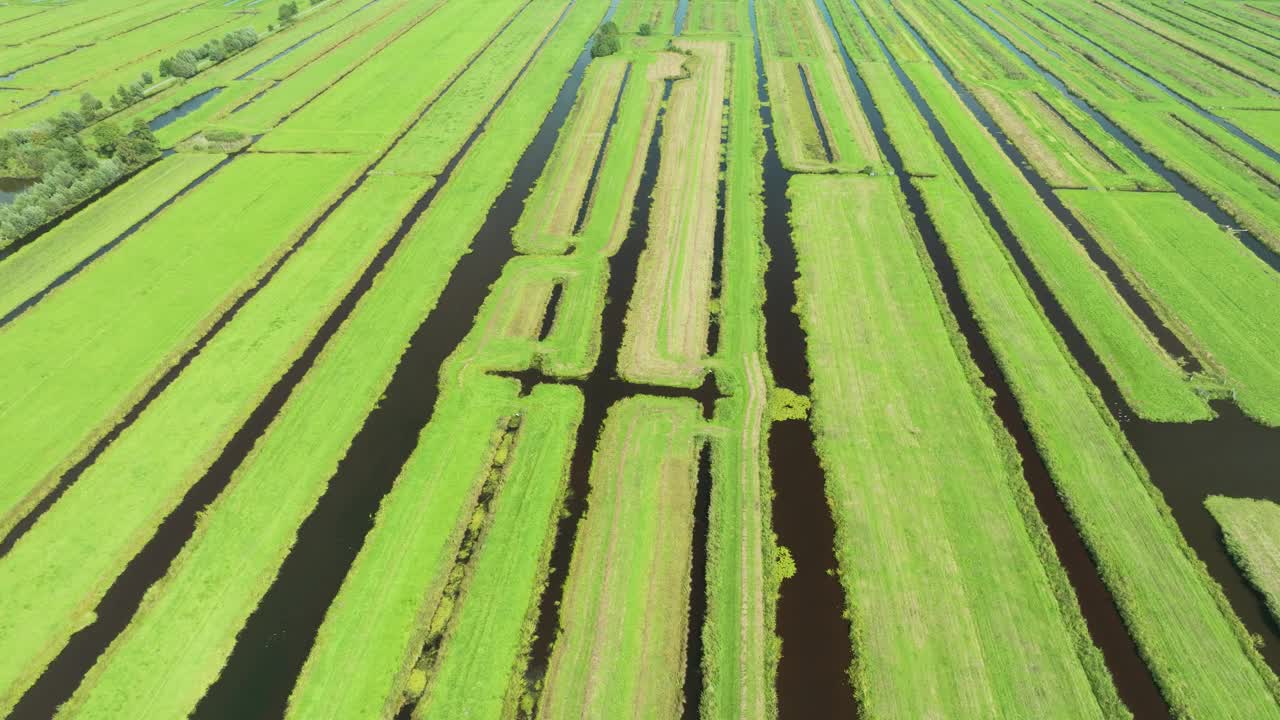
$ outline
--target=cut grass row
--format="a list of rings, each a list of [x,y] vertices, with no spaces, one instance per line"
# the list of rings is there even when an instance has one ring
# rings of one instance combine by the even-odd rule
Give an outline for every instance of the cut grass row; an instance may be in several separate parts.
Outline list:
[[[475,127],[524,67],[526,59],[530,58],[555,29],[569,6],[568,0],[531,0],[520,14],[472,63],[432,110],[429,118],[415,125],[396,147],[379,169],[384,172],[418,174],[442,172],[451,157],[461,149],[463,130]]]
[[[1238,28],[1224,34],[1207,28],[1197,20],[1190,23],[1184,9],[1177,11],[1160,4],[1146,3],[1135,5],[1125,2],[1104,2],[1099,6],[1116,15],[1127,18],[1137,26],[1156,34],[1234,69],[1236,72],[1261,78],[1274,77],[1280,72],[1280,59],[1261,48],[1242,41],[1243,29]]]
[[[1171,707],[1179,717],[1214,718],[1280,718],[1276,679],[1258,653],[1244,628],[1179,531],[1169,511],[1098,398],[1011,267],[1009,258],[992,232],[975,233],[973,229],[989,227],[959,187],[946,181],[916,180],[929,211],[958,269],[960,282],[1012,388],[1053,479],[1141,651]]]
[[[6,85],[44,89],[61,88],[74,88],[106,76],[114,77],[118,70],[144,61],[153,66],[158,65],[160,59],[174,54],[185,47],[198,46],[207,40],[207,34],[220,29],[221,34],[249,25],[242,18],[203,11],[192,11],[173,16],[147,28],[94,44],[24,71]]]
[[[674,32],[676,3],[669,0],[630,0],[623,3],[613,19],[622,33],[637,33],[641,24],[649,24],[654,35],[669,35]]]
[[[1274,272],[1208,218],[1173,195],[1062,191],[1062,199],[1118,261],[1144,293],[1165,309],[1165,315],[1184,325],[1231,387],[1233,398],[1248,414],[1269,425],[1280,426],[1280,360],[1273,343],[1280,334],[1280,285]]]
[[[232,320],[155,401],[54,504],[0,563],[0,583],[24,590],[1,597],[5,651],[16,663],[4,670],[10,679],[20,665],[35,673],[63,647],[71,633],[91,619],[85,613],[94,608],[117,576],[198,479],[319,327],[430,182],[413,178],[372,177]]]
[[[274,93],[293,96],[275,104],[276,115],[265,113],[254,122],[237,123],[236,128],[251,135],[268,130],[286,114],[326,88],[346,70],[346,64],[379,41],[365,42],[371,36],[381,39],[403,28],[409,18],[431,12],[438,3],[421,6],[407,1],[374,0],[373,5],[359,4],[352,0],[338,16],[317,30],[318,22],[298,21],[264,38],[251,48],[179,85],[173,85],[174,92],[159,92],[113,117],[121,126],[129,126],[135,118],[150,120],[166,109],[175,106],[178,98],[192,97],[217,87],[225,88],[221,93],[190,113],[157,130],[156,135],[162,146],[170,147],[193,134],[211,121],[227,122],[232,116],[241,119],[236,110],[257,96],[252,105],[263,102]],[[297,81],[286,86],[284,82],[299,74],[311,79],[310,85]],[[241,78],[269,60],[267,65],[246,78]],[[285,51],[306,38],[306,42],[283,55]]]
[[[516,248],[522,252],[541,253],[561,253],[571,246],[581,253],[612,255],[621,245],[629,231],[636,196],[645,166],[650,139],[656,127],[658,114],[663,102],[664,81],[678,77],[687,72],[682,66],[687,57],[673,52],[662,52],[655,59],[651,56],[633,58],[633,75],[622,96],[617,119],[590,198],[580,233],[565,242],[517,243]],[[564,144],[570,141],[566,135],[555,153],[565,152]]]
[[[402,4],[365,29],[359,29],[292,73],[278,76],[279,84],[267,88],[263,96],[241,108],[255,93],[250,93],[236,103],[227,103],[224,114],[214,118],[217,125],[249,133],[263,132],[275,126],[295,110],[334,87],[334,78],[342,78],[368,62],[437,12],[445,4],[443,0],[422,5],[411,3]],[[183,126],[183,133],[189,134],[194,125]]]
[[[1203,419],[1212,416],[1206,402],[1194,393],[1181,368],[1170,358],[1089,257],[1086,250],[1050,212],[1027,181],[931,66],[913,65],[906,70],[998,210],[1051,290],[1097,353],[1130,405],[1143,417],[1167,421]]]
[[[46,233],[36,242],[26,246],[0,264],[0,316],[7,314],[82,261],[111,240],[171,199],[182,189],[219,163],[224,156],[209,154],[182,154],[166,158],[146,169]]]
[[[253,284],[341,189],[349,185],[357,163],[349,157],[277,157],[249,156],[232,163],[80,275],[0,331],[0,363],[4,401],[0,402],[0,430],[10,442],[3,459],[11,478],[0,491],[0,528],[7,530],[22,512],[40,499],[63,470],[73,464],[220,315],[223,310]]]
[[[1204,502],[1207,508],[1221,527],[1225,544],[1241,570],[1257,590],[1264,596],[1268,608],[1273,618],[1280,621],[1280,506],[1264,500],[1211,496]]]
[[[733,27],[742,29],[732,43],[729,123],[726,143],[725,228],[719,307],[719,335],[713,367],[723,397],[716,403],[713,421],[719,432],[712,436],[712,477],[706,548],[706,613],[702,629],[702,717],[765,720],[776,716],[775,680],[779,648],[774,628],[779,577],[775,564],[776,548],[772,530],[770,469],[767,456],[768,414],[768,370],[763,358],[763,273],[768,258],[763,239],[762,164],[764,144],[755,88],[755,66],[746,4],[738,4]]]
[[[680,46],[693,53],[688,62],[692,77],[676,82],[671,95],[645,249],[640,258],[626,317],[626,328],[618,363],[620,375],[632,381],[696,387],[704,374],[710,314],[711,284],[724,103],[728,93],[729,47],[725,41],[681,41]]]
[[[167,576],[151,588],[142,609],[108,651],[110,661],[99,664],[75,697],[79,717],[109,716],[147,696],[155,716],[170,717],[186,712],[218,673],[235,641],[234,637],[274,579],[304,519],[325,489],[326,483],[386,385],[410,336],[432,309],[452,269],[480,227],[486,213],[550,105],[564,73],[600,19],[601,9],[577,4],[565,24],[492,119],[491,123],[364,297],[234,475],[230,485],[206,513]],[[193,616],[203,617],[202,632],[195,638],[182,629]]]
[[[745,19],[742,14],[742,4],[731,0],[690,0],[688,14],[690,21],[685,31],[686,35],[692,33],[720,33],[739,34],[742,28],[741,22]]]
[[[990,404],[949,318],[941,311],[906,214],[900,209],[891,181],[878,179],[797,177],[789,185],[800,276],[797,290],[814,380],[814,422],[831,504],[838,524],[837,555],[854,625],[855,688],[869,717],[1128,717],[1090,640],[1071,589],[1025,485],[1011,440],[1000,428]]]
[[[779,152],[786,159],[787,167],[798,172],[819,172],[829,169],[830,165],[819,129],[820,123],[827,138],[832,134],[823,116],[815,117],[811,109],[805,91],[801,72],[805,72],[804,65],[770,59],[765,62],[771,90],[771,101],[778,119],[777,133],[780,145]]]
[[[1086,37],[1203,107],[1227,105],[1258,107],[1277,107],[1266,87],[1241,75],[1235,74],[1150,32],[1139,32],[1136,26],[1091,4],[1077,4],[1050,0],[1044,4],[1044,11]]]
[[[688,617],[694,498],[697,480],[701,425],[696,403],[689,399],[636,396],[617,402],[609,411],[592,464],[590,504],[579,527],[560,612],[560,628],[536,714],[540,718],[635,717],[675,719],[681,716]]]
[[[1214,202],[1273,249],[1280,249],[1280,223],[1276,222],[1280,190],[1255,180],[1249,167],[1274,168],[1264,156],[1216,125],[1170,102],[1138,104],[1128,101],[1151,88],[1130,71],[1097,52],[1060,27],[1029,11],[1022,17],[1020,4],[1002,4],[998,15],[967,0],[957,0],[1001,32],[1012,43],[1061,80],[1168,167],[1213,198]],[[1045,44],[1063,50],[1057,57],[1048,54]],[[1199,134],[1188,129],[1188,125],[1199,130]]]

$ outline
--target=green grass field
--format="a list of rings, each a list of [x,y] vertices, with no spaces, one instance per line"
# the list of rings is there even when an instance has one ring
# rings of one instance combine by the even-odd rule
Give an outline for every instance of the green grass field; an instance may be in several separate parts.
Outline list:
[[[1,330],[0,367],[4,368],[4,402],[0,406],[0,428],[24,450],[9,463],[11,479],[0,493],[0,528],[10,527],[19,513],[38,500],[62,471],[90,448],[164,370],[207,330],[228,306],[256,280],[321,211],[327,197],[336,196],[351,179],[357,163],[350,157],[277,157],[255,156],[239,159],[193,191],[117,249]],[[169,300],[160,307],[146,301],[160,293]],[[41,386],[54,389],[53,393],[36,392]],[[140,311],[147,322],[133,321]],[[104,378],[102,367],[114,369]]]
[[[1266,0],[486,0],[11,0],[0,4],[0,544],[0,715],[22,718],[558,719],[1025,718],[1280,720],[1280,689],[1276,600],[1274,468],[1280,467],[1280,79],[1280,10]]]
[[[704,372],[703,360],[707,350],[715,224],[724,103],[728,93],[728,44],[718,41],[687,41],[679,45],[690,53],[691,78],[674,82],[662,143],[664,156],[670,159],[659,167],[644,254],[640,256],[635,287],[631,290],[624,338],[618,360],[620,374],[631,381],[680,386],[699,386]]]
[[[954,717],[992,717],[1023,712],[1045,717],[1126,717],[1118,699],[1101,669],[1030,497],[1011,446],[976,386],[976,370],[956,355],[948,319],[939,310],[914,240],[906,231],[892,184],[882,180],[799,178],[790,185],[800,273],[800,306],[814,378],[814,424],[838,531],[837,555],[853,624],[858,661],[853,682],[865,709],[874,717],[922,717],[941,712]],[[891,550],[872,554],[861,551],[872,546]]]
[[[1280,508],[1270,501],[1212,496],[1204,503],[1221,527],[1225,543],[1242,571],[1258,591],[1265,597],[1267,606],[1273,617],[1280,618],[1280,567],[1277,563],[1277,546],[1280,542]]]

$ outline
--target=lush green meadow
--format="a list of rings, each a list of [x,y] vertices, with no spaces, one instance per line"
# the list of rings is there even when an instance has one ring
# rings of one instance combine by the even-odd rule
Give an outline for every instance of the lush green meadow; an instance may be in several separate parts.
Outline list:
[[[1280,720],[1277,611],[1280,438],[1280,11],[1256,0],[485,0],[9,0],[0,12],[0,714],[12,718],[678,718],[774,720],[780,717]]]

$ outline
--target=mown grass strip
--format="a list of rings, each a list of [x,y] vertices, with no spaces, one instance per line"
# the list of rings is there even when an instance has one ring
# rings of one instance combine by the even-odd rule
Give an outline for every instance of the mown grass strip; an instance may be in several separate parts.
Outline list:
[[[1062,191],[1061,198],[1118,260],[1138,286],[1164,308],[1164,314],[1183,325],[1221,371],[1232,391],[1233,399],[1249,414],[1267,425],[1280,426],[1280,356],[1275,351],[1275,339],[1280,336],[1280,286],[1274,272],[1208,218],[1173,195]]]
[[[766,70],[771,98],[777,109],[780,156],[786,168],[799,172],[865,172],[879,165],[879,156],[872,133],[852,88],[841,69],[841,60],[814,3],[791,0],[770,0],[760,4],[760,13],[770,20],[763,25],[762,46],[767,55]],[[797,64],[780,62],[776,58],[802,62],[817,114],[810,111]],[[816,122],[820,122],[833,154],[828,161],[818,140]]]
[[[631,381],[697,387],[704,373],[711,294],[711,271],[724,100],[728,92],[729,46],[725,41],[683,41],[679,44],[691,52],[692,77],[676,82],[670,98],[668,130],[662,139],[662,154],[647,238],[628,306],[623,345],[619,352],[619,373]]]
[[[1131,406],[1142,417],[1167,421],[1186,421],[1211,417],[1207,403],[1194,393],[1181,368],[1165,352],[1091,259],[1082,244],[1053,216],[1029,184],[931,66],[912,65],[907,72],[986,191],[1034,265],[1101,360]]]
[[[83,609],[95,607],[113,581],[187,492],[323,321],[429,182],[412,178],[372,177],[235,317],[154,402],[63,495],[0,563],[0,585],[23,589],[0,597],[0,622],[6,653],[24,659],[31,671],[39,670],[66,642],[68,637],[88,620]]]
[[[582,415],[582,395],[574,388],[543,384],[536,387],[522,405],[521,418],[507,473],[490,508],[490,518],[470,567],[451,627],[443,640],[425,691],[414,712],[414,718],[487,717],[511,717],[525,690],[523,680],[524,652],[531,638],[563,498],[577,425]],[[357,627],[364,623],[364,616],[352,619]],[[344,657],[340,672],[347,672]]]
[[[516,371],[537,368],[554,377],[583,378],[591,371],[600,352],[601,332],[599,319],[607,288],[608,267],[605,259],[580,256],[564,257],[518,256],[508,261],[477,316],[474,327],[466,341],[476,349],[459,355],[456,369],[451,364],[449,372],[462,376],[474,370]],[[557,284],[563,289],[555,308],[549,305],[553,289]],[[545,322],[549,331],[545,337],[539,337]]]
[[[569,66],[602,16],[603,8],[575,4],[561,28],[494,115],[485,130],[364,297],[234,475],[230,485],[208,511],[166,577],[152,587],[142,609],[109,650],[110,662],[101,663],[75,697],[77,717],[114,717],[123,706],[138,717],[139,698],[147,698],[154,717],[174,717],[189,711],[218,673],[235,643],[235,636],[275,578],[303,520],[317,502],[347,448],[382,393],[410,337],[430,313],[453,268],[479,230],[487,212],[549,108]],[[194,615],[205,618],[201,633],[194,638],[183,629]]]
[[[536,714],[543,719],[595,717],[643,717],[657,720],[678,718],[682,705],[694,503],[701,424],[696,403],[689,399],[637,396],[621,400],[610,409],[592,464],[589,507],[579,527],[560,613],[560,628]]]
[[[1227,70],[1152,33],[1136,32],[1136,27],[1095,5],[1051,1],[1044,3],[1042,11],[1139,70],[1153,77],[1202,108],[1243,103],[1257,107],[1277,107],[1267,88],[1257,83],[1262,79],[1253,80]]]
[[[828,168],[831,161],[827,158],[817,125],[822,119],[814,116],[810,109],[800,75],[802,65],[770,59],[765,62],[771,100],[778,118],[779,151],[789,169],[801,172],[819,172]]]
[[[1264,596],[1268,608],[1273,618],[1280,621],[1280,506],[1265,500],[1211,496],[1204,501],[1206,507],[1221,527],[1225,544],[1236,563],[1255,588]]]
[[[0,529],[8,529],[22,511],[40,498],[54,480],[190,345],[273,261],[327,204],[324,199],[349,184],[358,162],[350,157],[292,157],[287,159],[252,156],[237,160],[196,189],[78,277],[0,331],[0,388],[0,431],[10,441],[1,463],[9,469],[11,479],[0,488]]]
[[[42,236],[38,242],[26,246],[0,264],[0,316],[5,315],[33,296],[95,251],[124,232],[224,158],[220,155],[204,154],[182,154],[167,158],[144,170],[119,187],[69,218]]]
[[[1003,247],[962,190],[948,181],[917,180],[931,217],[957,266],[960,282],[1014,392],[1058,488],[1166,699],[1180,717],[1211,718],[1280,718],[1277,681],[1255,649],[1241,622],[1178,530],[1176,522],[1092,388],[1069,357],[1020,278],[1013,271]]]
[[[981,391],[975,367],[957,352],[951,321],[941,311],[890,181],[798,176],[789,185],[800,271],[799,303],[814,380],[814,424],[838,531],[837,554],[854,628],[856,690],[869,717],[994,717],[1024,713],[1040,717],[1127,717],[1109,681],[1095,691],[1090,679],[1106,678],[1099,651],[1094,649],[1020,471],[1018,458]]]
[[[655,129],[659,110],[662,104],[665,81],[683,75],[685,56],[672,52],[663,52],[654,57],[650,55],[632,58],[633,70],[622,97],[616,122],[586,211],[581,231],[571,242],[580,252],[613,255],[627,235],[651,137]],[[568,247],[569,242],[519,243],[516,249],[528,253],[561,253]]]

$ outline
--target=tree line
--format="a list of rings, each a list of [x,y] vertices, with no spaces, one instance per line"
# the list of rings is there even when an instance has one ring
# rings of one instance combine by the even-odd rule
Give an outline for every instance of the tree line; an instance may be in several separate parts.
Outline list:
[[[136,82],[120,85],[109,100],[111,110],[90,93],[81,94],[79,111],[66,110],[32,127],[0,134],[0,177],[37,178],[38,182],[18,195],[12,204],[0,206],[0,249],[39,228],[159,156],[159,145],[147,123],[136,119],[128,129],[104,118],[144,99],[156,77],[145,71]],[[208,64],[220,62],[258,43],[258,34],[251,28],[244,28],[213,39],[196,48],[185,49],[161,60],[158,69],[160,78],[190,78]],[[91,146],[85,142],[84,131],[92,125]]]
[[[127,132],[113,121],[102,121],[92,130],[93,150],[86,144],[81,132],[101,116],[104,104],[86,92],[81,98],[81,111],[65,111],[53,118],[30,129],[11,131],[0,136],[0,175],[11,177],[38,177],[40,181],[17,196],[12,204],[0,206],[0,249],[34,231],[123,177],[155,159],[160,153],[157,140],[146,123],[138,118]]]

